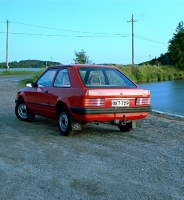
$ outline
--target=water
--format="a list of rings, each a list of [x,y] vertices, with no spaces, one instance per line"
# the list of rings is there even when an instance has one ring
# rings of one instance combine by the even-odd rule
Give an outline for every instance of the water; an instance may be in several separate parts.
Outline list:
[[[148,89],[151,91],[151,104],[153,108],[153,110],[171,114],[184,117],[184,80],[179,80],[175,81],[170,81],[158,82],[144,83],[138,84],[141,88]]]
[[[10,68],[7,70],[12,71],[35,71],[33,72],[39,71],[45,68]],[[6,68],[0,68],[0,73],[6,71]]]
[[[153,108],[153,110],[161,112],[184,117],[184,80],[179,80],[175,81],[168,81],[160,82],[142,83],[138,84],[141,88],[148,89],[151,91],[151,104]],[[44,68],[9,68],[10,71],[18,71],[22,70],[33,71],[39,71]],[[7,70],[4,68],[0,68],[0,73]]]

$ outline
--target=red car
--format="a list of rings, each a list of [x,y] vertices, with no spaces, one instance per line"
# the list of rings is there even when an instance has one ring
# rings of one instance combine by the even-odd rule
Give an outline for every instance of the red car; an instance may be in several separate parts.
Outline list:
[[[50,67],[45,71],[35,83],[31,82],[25,85],[28,86],[18,91],[16,100],[15,113],[19,120],[26,121],[33,120],[37,114],[38,115],[58,120],[59,129],[62,135],[68,135],[73,130],[81,130],[82,126],[83,125],[89,122],[98,123],[102,122],[117,125],[122,132],[130,131],[133,128],[140,126],[141,120],[145,118],[151,110],[150,101],[150,91],[142,89],[131,80],[128,77],[115,67],[111,66],[95,65],[75,65],[62,65]]]

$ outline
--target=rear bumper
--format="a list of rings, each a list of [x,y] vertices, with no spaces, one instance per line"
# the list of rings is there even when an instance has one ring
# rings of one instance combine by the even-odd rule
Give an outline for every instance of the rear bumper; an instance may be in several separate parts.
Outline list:
[[[85,115],[88,114],[107,114],[124,113],[146,113],[146,112],[148,113],[152,111],[152,107],[150,106],[146,107],[139,107],[123,108],[84,108],[70,107],[70,108],[72,112],[72,113],[77,114]]]

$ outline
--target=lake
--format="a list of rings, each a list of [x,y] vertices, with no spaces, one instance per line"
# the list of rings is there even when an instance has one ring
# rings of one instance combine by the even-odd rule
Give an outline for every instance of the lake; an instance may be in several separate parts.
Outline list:
[[[151,92],[151,104],[153,108],[154,111],[157,111],[174,115],[184,117],[184,103],[183,105],[184,99],[184,80],[179,80],[175,81],[167,81],[157,82],[145,83],[141,83],[137,84],[142,88],[145,89],[149,89]],[[22,70],[33,71],[39,71],[44,68],[9,68],[10,71],[18,71]],[[5,68],[0,68],[0,72],[2,72],[6,70]]]
[[[178,80],[174,81],[166,81],[160,82],[142,83],[138,84],[141,88],[148,89],[151,91],[151,104],[153,108],[153,110],[171,114],[184,117],[184,80]]]
[[[10,68],[7,70],[12,71],[35,71],[33,72],[39,71],[45,68]],[[6,71],[6,68],[0,68],[0,73]]]

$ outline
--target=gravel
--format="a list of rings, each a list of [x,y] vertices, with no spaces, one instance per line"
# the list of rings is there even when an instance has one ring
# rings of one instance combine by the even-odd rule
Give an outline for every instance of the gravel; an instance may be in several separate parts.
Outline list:
[[[14,101],[19,88],[18,84],[19,80],[27,78],[26,76],[0,76],[0,151],[0,199],[18,199],[16,200],[35,199],[42,200],[49,199],[65,199],[69,200],[78,199],[92,200],[123,199],[127,200],[131,199],[142,200],[155,199],[180,200],[184,199],[184,119],[156,113],[151,113],[142,123],[142,127],[127,133],[121,133],[116,126],[88,124],[84,126],[82,131],[77,132],[73,135],[68,137],[61,136],[58,129],[56,121],[49,119],[37,116],[34,122],[21,122],[16,118],[14,110],[15,105]]]

